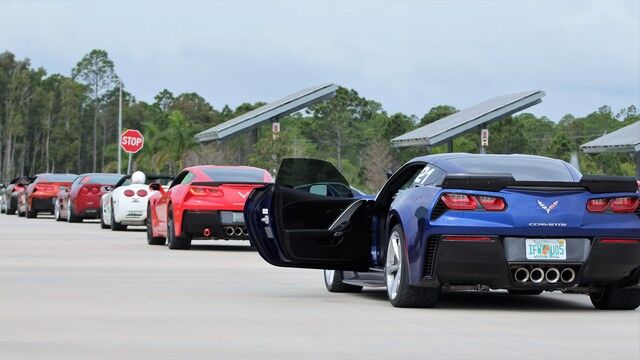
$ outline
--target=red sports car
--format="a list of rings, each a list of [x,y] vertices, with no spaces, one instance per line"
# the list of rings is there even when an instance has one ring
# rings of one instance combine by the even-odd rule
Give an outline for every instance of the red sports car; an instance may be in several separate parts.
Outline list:
[[[61,190],[69,187],[73,180],[77,178],[77,174],[65,174],[45,173],[36,175],[35,180],[29,184],[26,188],[20,195],[18,199],[18,212],[19,216],[26,216],[28,218],[35,218],[39,212],[54,213],[54,207],[56,196]]]
[[[100,204],[101,196],[111,188],[123,175],[108,173],[86,173],[78,176],[73,182],[70,187],[59,192],[56,197],[56,201],[54,207],[54,214],[57,221],[80,222],[84,219],[98,219],[100,216]]]
[[[271,175],[264,169],[242,166],[213,166],[205,165],[186,168],[174,178],[171,186],[165,191],[160,184],[151,184],[150,188],[157,191],[149,200],[147,220],[147,237],[149,245],[164,245],[167,240],[170,249],[189,249],[192,239],[209,239],[248,240],[249,236],[244,221],[243,210],[246,199],[254,188],[273,182]]]
[[[15,215],[18,209],[18,200],[29,184],[34,179],[29,177],[24,176],[20,176],[10,181],[10,185],[6,189],[3,195],[6,206],[6,215]]]

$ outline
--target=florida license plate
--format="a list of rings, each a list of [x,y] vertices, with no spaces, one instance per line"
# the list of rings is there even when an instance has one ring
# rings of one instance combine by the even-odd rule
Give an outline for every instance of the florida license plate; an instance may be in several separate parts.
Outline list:
[[[244,224],[244,217],[243,213],[239,212],[233,212],[232,219],[233,223],[240,223]]]
[[[525,250],[527,260],[566,260],[566,255],[567,251],[565,239],[526,239]]]

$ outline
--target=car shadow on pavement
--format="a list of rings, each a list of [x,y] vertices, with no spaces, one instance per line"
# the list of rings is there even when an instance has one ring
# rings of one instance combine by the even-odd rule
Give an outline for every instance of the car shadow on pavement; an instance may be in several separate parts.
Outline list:
[[[506,292],[484,292],[460,291],[458,292],[443,292],[440,296],[439,300],[436,306],[437,309],[475,309],[479,310],[516,311],[526,310],[527,311],[594,311],[594,308],[587,302],[577,302],[573,296],[563,297],[562,293],[555,297],[542,294],[540,295],[510,295]],[[386,290],[380,289],[366,289],[361,293],[352,295],[361,296],[373,300],[383,301],[388,302]]]

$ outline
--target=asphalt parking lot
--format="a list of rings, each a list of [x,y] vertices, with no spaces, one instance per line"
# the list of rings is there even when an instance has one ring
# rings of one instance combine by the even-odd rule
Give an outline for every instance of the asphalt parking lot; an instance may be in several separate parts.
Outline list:
[[[396,309],[389,304],[383,291],[370,289],[361,294],[333,294],[324,290],[321,271],[277,268],[269,265],[247,247],[220,242],[197,242],[192,251],[171,251],[164,247],[146,245],[144,230],[124,232],[101,230],[95,221],[78,224],[57,223],[49,218],[27,219],[1,214],[0,219],[0,359],[87,359],[130,358],[134,359],[257,358],[325,359],[330,358],[376,358],[599,359],[640,359],[640,311],[595,311],[586,296],[555,294],[515,297],[500,293],[467,293],[445,294],[437,309]]]

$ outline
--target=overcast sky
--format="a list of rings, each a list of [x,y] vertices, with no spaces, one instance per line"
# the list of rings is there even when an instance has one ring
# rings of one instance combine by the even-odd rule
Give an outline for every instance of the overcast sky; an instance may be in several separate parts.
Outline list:
[[[155,94],[166,87],[176,93],[196,91],[219,110],[225,103],[235,107],[242,102],[271,101],[308,86],[329,82],[356,89],[362,96],[381,102],[387,112],[403,112],[421,116],[433,105],[448,104],[463,108],[494,96],[531,89],[544,89],[547,95],[531,112],[557,120],[566,113],[584,115],[607,103],[615,110],[632,104],[640,106],[640,0],[616,1],[452,1],[366,2],[362,1],[148,2],[8,2],[0,0],[0,51],[6,49],[50,71],[67,74],[82,56],[95,47],[107,50],[126,86],[139,100],[152,101]]]

